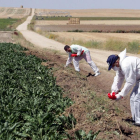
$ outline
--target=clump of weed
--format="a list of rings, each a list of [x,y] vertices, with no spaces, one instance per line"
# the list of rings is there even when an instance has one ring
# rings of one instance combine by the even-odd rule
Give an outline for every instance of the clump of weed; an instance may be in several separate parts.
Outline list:
[[[133,53],[137,53],[135,54],[140,53],[140,42],[136,41],[132,41],[134,42],[128,42],[128,44],[127,51]]]
[[[68,32],[83,32],[83,30],[75,29],[77,30],[68,30]]]
[[[49,39],[54,39],[54,40],[59,36],[51,33],[49,35]]]
[[[117,40],[109,39],[111,40],[106,41],[105,46],[104,46],[106,50],[118,51],[122,51],[123,50],[127,47],[125,42],[124,42]]]

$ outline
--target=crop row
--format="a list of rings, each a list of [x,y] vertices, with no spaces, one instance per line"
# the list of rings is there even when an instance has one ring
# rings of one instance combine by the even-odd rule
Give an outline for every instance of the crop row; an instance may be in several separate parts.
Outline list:
[[[68,116],[69,120],[65,116],[61,115],[67,106],[72,104],[71,100],[67,98],[63,98],[62,95],[63,91],[60,87],[56,85],[55,79],[51,73],[49,69],[41,65],[41,60],[32,55],[26,56],[23,52],[22,54],[23,48],[18,45],[9,44],[11,43],[5,44],[0,44],[0,65],[1,63],[0,72],[0,131],[0,140],[23,139],[23,138],[30,139],[37,139],[35,140],[44,139],[60,139],[64,138],[65,131],[64,130],[64,124],[69,130],[72,126],[71,120],[74,119],[72,115]]]

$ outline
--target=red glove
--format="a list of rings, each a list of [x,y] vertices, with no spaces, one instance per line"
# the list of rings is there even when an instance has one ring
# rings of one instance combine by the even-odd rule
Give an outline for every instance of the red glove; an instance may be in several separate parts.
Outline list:
[[[76,54],[71,54],[71,57],[76,57],[78,55]]]
[[[116,98],[116,93],[114,92],[112,93],[108,93],[108,97],[113,100],[117,99]]]
[[[71,57],[77,57],[77,54],[71,54]],[[82,55],[84,52],[84,50],[83,50],[80,55]]]
[[[122,96],[117,92],[118,93],[113,92],[112,93],[108,93],[108,97],[113,100],[119,100],[123,98],[123,96]]]

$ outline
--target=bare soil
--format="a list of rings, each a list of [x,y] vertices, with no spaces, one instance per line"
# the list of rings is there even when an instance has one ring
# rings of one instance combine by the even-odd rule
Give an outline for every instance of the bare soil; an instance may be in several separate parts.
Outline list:
[[[80,20],[80,25],[140,25],[140,20]],[[35,20],[35,25],[67,25],[69,21],[67,20]]]
[[[119,30],[128,31],[126,32],[135,31],[140,31],[140,25],[36,25],[35,24],[34,29],[39,28],[40,30],[52,32],[54,31],[55,32],[61,32],[72,31],[77,30],[89,32],[94,31],[109,32],[114,32]]]
[[[14,41],[12,38],[12,34],[13,36],[14,32],[8,31],[0,31],[0,42],[6,43],[10,43],[8,42],[13,43]]]

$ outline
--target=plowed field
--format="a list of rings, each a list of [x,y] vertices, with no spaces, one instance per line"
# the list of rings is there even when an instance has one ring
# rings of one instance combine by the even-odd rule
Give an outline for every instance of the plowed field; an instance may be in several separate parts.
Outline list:
[[[115,31],[114,32],[118,30],[122,30],[130,32],[130,31],[134,30],[139,31],[140,29],[140,25],[35,25],[35,29],[38,28],[44,31],[50,31],[61,32],[72,31],[76,30],[87,31],[87,32],[91,31],[95,31],[97,30],[103,32],[111,32]]]

